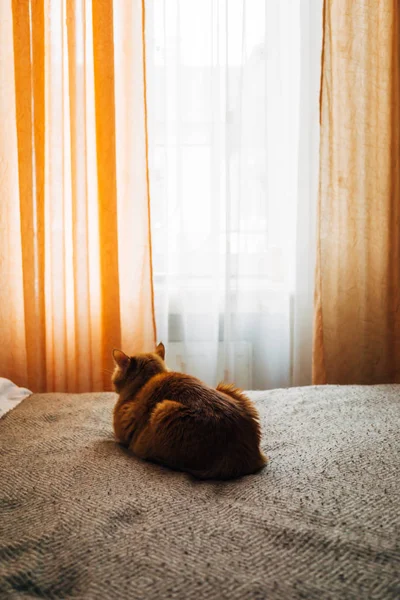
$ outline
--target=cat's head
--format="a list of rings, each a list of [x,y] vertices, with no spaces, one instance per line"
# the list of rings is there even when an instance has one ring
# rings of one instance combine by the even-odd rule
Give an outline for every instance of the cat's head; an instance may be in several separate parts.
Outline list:
[[[148,353],[131,356],[126,355],[123,351],[116,349],[113,350],[113,357],[115,366],[111,380],[116,392],[119,393],[128,385],[135,381],[139,387],[144,384],[153,376],[167,370],[164,360],[165,358],[165,347],[161,342],[157,347],[154,353]]]

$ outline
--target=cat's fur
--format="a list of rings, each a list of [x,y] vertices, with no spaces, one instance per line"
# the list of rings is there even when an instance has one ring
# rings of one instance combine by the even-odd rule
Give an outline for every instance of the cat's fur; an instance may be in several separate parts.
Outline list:
[[[261,434],[257,410],[249,398],[233,386],[221,384],[214,390],[195,378],[178,372],[169,372],[164,362],[165,352],[163,344],[159,344],[155,353],[141,354],[129,357],[118,349],[113,352],[115,366],[112,381],[119,397],[114,410],[114,432],[120,443],[128,447],[140,458],[157,462],[175,469],[186,471],[201,479],[226,479],[238,477],[258,471],[268,462],[259,447]]]

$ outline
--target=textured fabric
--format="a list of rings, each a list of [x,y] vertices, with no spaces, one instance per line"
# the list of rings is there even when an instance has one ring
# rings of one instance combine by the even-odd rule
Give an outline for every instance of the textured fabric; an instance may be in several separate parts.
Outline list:
[[[155,342],[149,216],[144,43],[144,0],[125,2],[78,0],[0,0],[0,118],[1,122],[0,155],[0,373],[18,384],[37,391],[81,391],[110,389],[108,370],[112,368],[111,349],[122,346],[129,353],[152,350]]]
[[[400,2],[391,0],[337,0],[333,2],[325,0],[321,103],[320,202],[319,209],[313,382],[318,383],[364,384],[400,382],[400,127]]]
[[[263,448],[272,460],[262,473],[229,483],[193,481],[189,476],[138,460],[114,442],[111,427],[112,394],[68,395],[33,395],[0,420],[0,597],[11,600],[21,598],[105,598],[142,599],[288,600],[292,598],[389,599],[400,598],[400,446],[399,442],[400,386],[362,387],[334,387],[281,390],[253,394],[261,413],[264,436]]]

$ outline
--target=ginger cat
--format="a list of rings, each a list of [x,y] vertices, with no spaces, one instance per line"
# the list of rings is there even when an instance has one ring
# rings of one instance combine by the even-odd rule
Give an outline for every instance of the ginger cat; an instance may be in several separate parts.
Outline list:
[[[162,343],[157,346],[156,352],[129,357],[120,350],[113,350],[115,366],[112,382],[119,397],[114,410],[114,432],[119,441],[141,458],[162,464],[177,470],[185,471],[200,479],[229,479],[253,473],[261,469],[268,461],[259,448],[261,433],[258,413],[252,402],[244,393],[230,385],[220,384],[214,390],[195,378],[178,372],[169,372],[164,362],[165,349]]]

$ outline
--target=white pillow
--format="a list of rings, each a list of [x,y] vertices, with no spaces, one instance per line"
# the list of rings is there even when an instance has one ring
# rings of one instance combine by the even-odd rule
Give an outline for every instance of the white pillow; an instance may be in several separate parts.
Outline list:
[[[33,393],[31,391],[25,388],[21,388],[16,385],[8,379],[0,377],[0,417],[13,408],[18,404],[25,398],[31,395]]]

